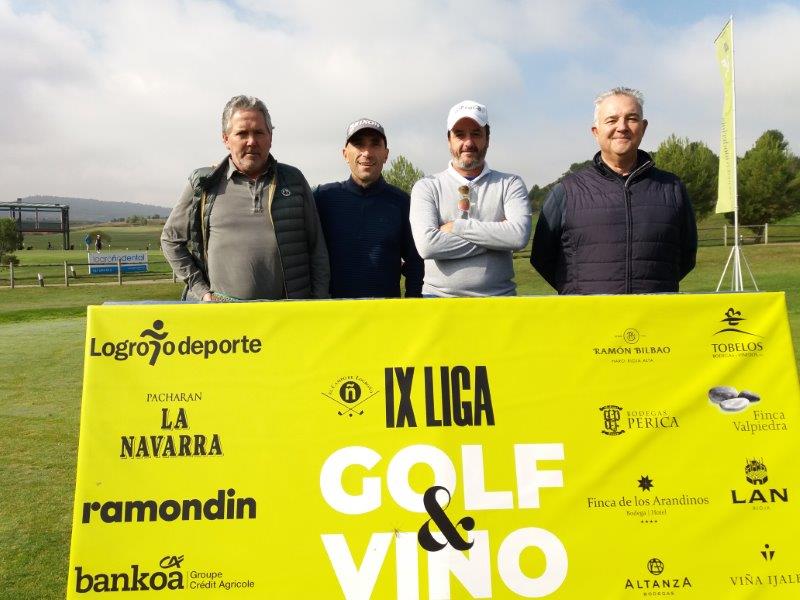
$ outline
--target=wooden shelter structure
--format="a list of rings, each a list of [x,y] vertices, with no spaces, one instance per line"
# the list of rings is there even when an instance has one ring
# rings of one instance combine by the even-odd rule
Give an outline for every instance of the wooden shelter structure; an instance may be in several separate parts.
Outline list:
[[[69,222],[69,205],[53,204],[23,203],[21,198],[14,202],[0,203],[0,219],[7,216],[3,213],[8,213],[7,217],[13,219],[17,226],[17,230],[23,233],[62,233],[63,249],[70,249],[69,233],[70,229]],[[43,218],[57,212],[60,217],[56,220]]]

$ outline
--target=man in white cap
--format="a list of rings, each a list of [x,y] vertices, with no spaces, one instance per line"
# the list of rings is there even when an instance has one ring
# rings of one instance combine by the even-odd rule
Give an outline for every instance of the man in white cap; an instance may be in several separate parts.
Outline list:
[[[531,231],[531,212],[525,184],[519,176],[491,170],[485,162],[490,133],[487,110],[484,105],[468,100],[452,106],[447,119],[447,137],[452,159],[446,171],[419,180],[412,189],[410,217],[412,231],[417,248],[426,263],[422,295],[440,297],[516,295],[512,252],[523,248],[529,240]]]

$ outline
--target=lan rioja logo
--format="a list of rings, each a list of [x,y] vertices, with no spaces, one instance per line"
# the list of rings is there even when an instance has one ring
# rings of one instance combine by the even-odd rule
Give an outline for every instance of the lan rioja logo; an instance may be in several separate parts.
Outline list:
[[[789,502],[788,488],[760,488],[770,480],[764,460],[753,459],[747,459],[744,470],[746,481],[754,487],[749,493],[735,490],[731,490],[732,504],[749,504],[761,510],[769,509],[772,504]]]

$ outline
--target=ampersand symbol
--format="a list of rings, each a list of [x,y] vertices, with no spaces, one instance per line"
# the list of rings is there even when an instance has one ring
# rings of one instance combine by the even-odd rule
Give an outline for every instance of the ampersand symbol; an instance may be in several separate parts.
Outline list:
[[[432,486],[424,493],[423,502],[426,510],[431,518],[425,522],[418,532],[418,541],[421,547],[430,552],[435,552],[443,549],[449,543],[454,549],[462,551],[470,549],[475,542],[467,542],[458,532],[456,525],[461,525],[465,531],[472,531],[475,526],[474,518],[464,516],[455,526],[447,516],[444,511],[450,503],[451,497],[450,491],[441,486]],[[429,526],[432,519],[448,542],[442,543],[434,539]],[[443,506],[436,501],[436,493],[443,490],[447,495],[447,500]]]

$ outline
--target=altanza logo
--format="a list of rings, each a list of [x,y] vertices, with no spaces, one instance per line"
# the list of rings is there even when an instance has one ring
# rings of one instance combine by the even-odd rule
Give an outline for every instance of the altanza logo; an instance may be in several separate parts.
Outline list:
[[[75,567],[76,583],[75,591],[78,593],[101,592],[154,591],[184,589],[184,576],[180,568],[185,556],[163,556],[158,565],[159,569],[151,572],[141,570],[138,564],[131,565],[129,572],[109,573],[84,573],[81,566]]]
[[[160,320],[155,320],[151,328],[147,328],[142,331],[139,339],[100,342],[93,336],[90,341],[90,357],[112,357],[118,361],[124,361],[132,357],[149,357],[149,365],[154,366],[160,355],[197,355],[207,359],[216,354],[259,353],[262,347],[262,341],[258,338],[250,338],[246,335],[236,338],[212,339],[194,339],[190,335],[175,341],[167,339],[170,333],[163,331],[164,323]]]

